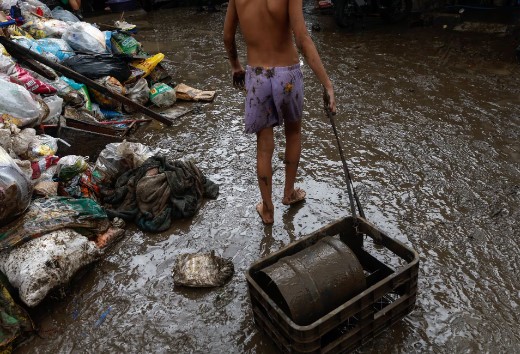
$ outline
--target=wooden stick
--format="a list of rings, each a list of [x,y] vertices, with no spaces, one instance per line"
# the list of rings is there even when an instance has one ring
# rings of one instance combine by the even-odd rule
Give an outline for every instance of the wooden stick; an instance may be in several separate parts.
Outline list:
[[[54,72],[45,67],[34,59],[26,58],[22,58],[18,60],[23,64],[37,73],[50,80],[55,80],[59,77]]]
[[[5,37],[0,36],[0,43],[10,52],[12,51],[24,56],[31,58],[59,72],[63,75],[83,84],[104,94],[120,102],[133,107],[154,119],[169,126],[170,126],[174,123],[165,117],[133,101],[122,95],[111,91],[105,87],[90,79],[78,73],[73,70],[62,65],[54,62],[12,41]]]

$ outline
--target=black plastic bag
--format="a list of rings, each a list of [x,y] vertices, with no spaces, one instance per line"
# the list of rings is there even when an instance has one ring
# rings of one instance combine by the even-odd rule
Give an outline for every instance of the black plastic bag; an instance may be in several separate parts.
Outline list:
[[[122,56],[117,56],[101,54],[78,54],[63,61],[62,64],[79,73],[93,80],[108,76],[114,77],[119,81],[123,83],[131,76],[131,70],[127,62],[127,58]]]

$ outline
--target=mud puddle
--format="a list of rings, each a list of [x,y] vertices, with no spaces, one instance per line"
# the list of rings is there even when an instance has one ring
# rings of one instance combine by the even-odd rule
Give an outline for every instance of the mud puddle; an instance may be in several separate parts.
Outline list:
[[[450,32],[429,28],[372,27],[353,34],[337,29],[330,17],[306,13],[310,25],[318,20],[322,30],[311,34],[335,85],[338,104],[337,122],[358,192],[368,219],[389,234],[417,250],[421,257],[417,306],[412,314],[361,348],[358,352],[512,352],[520,350],[520,299],[520,248],[518,240],[520,217],[520,70],[507,48],[514,47],[502,37]],[[197,88],[219,90],[215,102],[198,106],[193,113],[180,117],[170,129],[154,123],[141,133],[141,142],[162,148],[163,152],[176,159],[194,159],[206,175],[222,187],[218,200],[206,202],[195,218],[177,222],[168,232],[147,235],[133,228],[106,259],[97,264],[72,286],[64,298],[48,301],[32,315],[41,332],[19,348],[18,353],[119,352],[187,353],[192,352],[229,353],[270,353],[275,349],[269,339],[254,327],[244,273],[255,260],[349,213],[348,198],[332,130],[321,109],[321,88],[307,65],[303,68],[306,81],[303,154],[298,184],[309,193],[305,203],[290,210],[281,204],[283,185],[283,134],[278,130],[274,165],[275,226],[263,227],[254,207],[259,198],[255,173],[255,138],[243,135],[242,114],[243,93],[233,90],[222,40],[224,12],[208,14],[189,9],[170,8],[148,14],[136,11],[126,18],[142,27],[137,37],[149,52],[162,51],[168,58],[176,80]],[[177,254],[211,250],[234,261],[236,273],[226,286],[212,290],[190,290],[174,288],[171,270]],[[239,50],[244,58],[244,47],[239,40]]]

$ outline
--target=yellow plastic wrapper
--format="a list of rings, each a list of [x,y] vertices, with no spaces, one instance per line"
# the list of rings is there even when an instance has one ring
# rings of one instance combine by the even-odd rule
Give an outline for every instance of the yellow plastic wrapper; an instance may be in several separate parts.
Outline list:
[[[7,27],[7,30],[11,37],[14,36],[20,36],[25,37],[29,39],[34,39],[29,33],[19,27],[15,25],[12,25]]]
[[[141,70],[145,73],[143,77],[145,77],[149,75],[154,69],[164,58],[164,54],[160,53],[159,53],[149,58],[133,61],[131,64],[132,66]]]

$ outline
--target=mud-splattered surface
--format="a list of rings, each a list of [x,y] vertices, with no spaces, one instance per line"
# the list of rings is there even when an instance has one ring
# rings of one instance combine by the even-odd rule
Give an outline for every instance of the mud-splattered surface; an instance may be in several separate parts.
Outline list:
[[[513,57],[515,39],[426,28],[400,28],[376,26],[353,35],[336,29],[331,17],[308,15],[309,25],[319,19],[322,31],[311,33],[337,90],[338,112],[336,118],[356,186],[368,219],[388,234],[416,249],[421,257],[418,301],[414,312],[362,348],[358,352],[520,352],[520,242],[520,70]],[[195,113],[179,118],[170,129],[154,123],[141,133],[141,142],[159,147],[173,159],[194,159],[208,177],[221,185],[219,199],[205,203],[195,218],[176,223],[167,233],[147,234],[131,229],[106,258],[87,272],[61,300],[48,301],[32,314],[41,332],[18,348],[20,353],[98,353],[102,352],[155,353],[269,353],[276,350],[269,340],[253,326],[244,271],[256,260],[350,212],[340,161],[331,127],[321,109],[321,88],[307,65],[303,67],[306,82],[303,153],[298,184],[309,193],[305,204],[289,209],[281,204],[283,185],[283,133],[278,129],[274,165],[275,224],[264,228],[254,208],[259,198],[255,172],[255,137],[243,135],[243,93],[232,89],[229,68],[221,40],[224,13],[197,13],[192,9],[171,8],[148,14],[137,12],[127,19],[141,27],[137,37],[149,52],[163,51],[176,80],[197,88],[218,90],[214,103],[200,105]],[[233,259],[236,272],[230,282],[218,289],[188,290],[174,288],[171,271],[177,254],[209,250]],[[240,38],[239,46],[243,57],[244,49]]]

